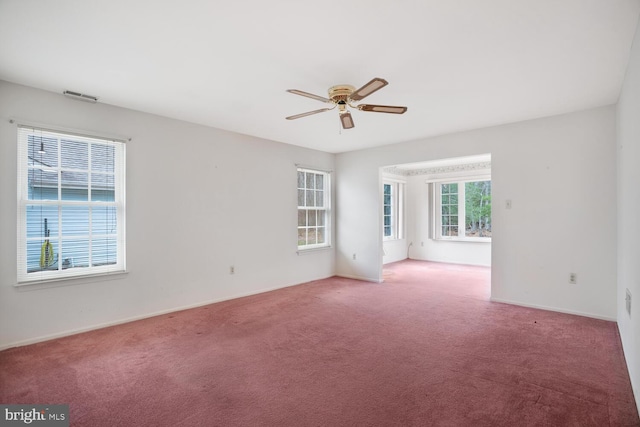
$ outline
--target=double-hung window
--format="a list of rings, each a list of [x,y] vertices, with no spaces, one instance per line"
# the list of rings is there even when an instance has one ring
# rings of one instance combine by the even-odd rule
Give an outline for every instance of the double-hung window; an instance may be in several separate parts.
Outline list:
[[[297,226],[298,244],[298,249],[300,250],[324,247],[330,246],[330,211],[331,191],[330,176],[329,172],[308,169],[298,168],[297,173],[298,227]]]
[[[19,284],[81,276],[125,271],[125,149],[124,142],[20,126],[18,130],[18,210],[17,263]]]
[[[388,180],[383,180],[383,240],[403,239],[404,217],[404,183]]]
[[[489,241],[491,237],[491,180],[474,180],[470,181],[440,182],[436,184],[435,198],[436,202],[436,236],[440,239],[463,240]]]

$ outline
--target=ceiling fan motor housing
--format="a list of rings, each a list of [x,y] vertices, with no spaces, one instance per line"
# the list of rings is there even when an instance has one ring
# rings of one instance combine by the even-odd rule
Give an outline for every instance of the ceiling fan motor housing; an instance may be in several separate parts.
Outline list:
[[[330,87],[328,93],[331,100],[337,104],[342,103],[346,103],[350,95],[354,92],[356,88],[351,85],[338,85]]]

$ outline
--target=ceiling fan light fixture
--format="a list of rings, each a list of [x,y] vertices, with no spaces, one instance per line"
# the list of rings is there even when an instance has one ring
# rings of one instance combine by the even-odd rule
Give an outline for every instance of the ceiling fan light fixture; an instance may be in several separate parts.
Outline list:
[[[340,120],[344,129],[350,129],[354,127],[354,123],[351,114],[347,111],[340,113]]]

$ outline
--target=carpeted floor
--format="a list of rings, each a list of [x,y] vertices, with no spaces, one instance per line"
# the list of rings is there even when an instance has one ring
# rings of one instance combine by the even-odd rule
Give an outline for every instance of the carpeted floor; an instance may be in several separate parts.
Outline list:
[[[610,322],[489,302],[490,269],[412,261],[405,261],[385,266],[383,285],[333,278],[42,343],[0,352],[0,403],[68,403],[73,426],[597,426],[640,426],[615,322]]]

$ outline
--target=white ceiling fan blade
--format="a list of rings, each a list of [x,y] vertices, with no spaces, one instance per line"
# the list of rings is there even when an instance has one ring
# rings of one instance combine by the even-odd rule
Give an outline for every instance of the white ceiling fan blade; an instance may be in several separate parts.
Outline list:
[[[354,127],[354,123],[351,115],[349,112],[345,112],[340,114],[340,120],[343,128],[346,129],[350,129]]]
[[[328,103],[333,102],[329,99],[321,96],[316,95],[306,92],[294,89],[288,89],[287,92],[294,94],[311,98],[319,101]]]
[[[323,112],[332,110],[334,108],[322,108],[324,109],[320,109],[299,114],[287,117],[285,118],[288,120],[292,120],[312,115],[317,114]]]
[[[403,106],[392,106],[378,105],[366,104],[362,104],[357,106],[358,109],[362,111],[376,112],[387,113],[398,114],[402,114],[407,111],[407,107]]]
[[[385,86],[389,84],[387,81],[381,78],[374,78],[369,82],[365,84],[365,85],[358,89],[349,96],[349,99],[353,101],[358,101],[366,97]]]

